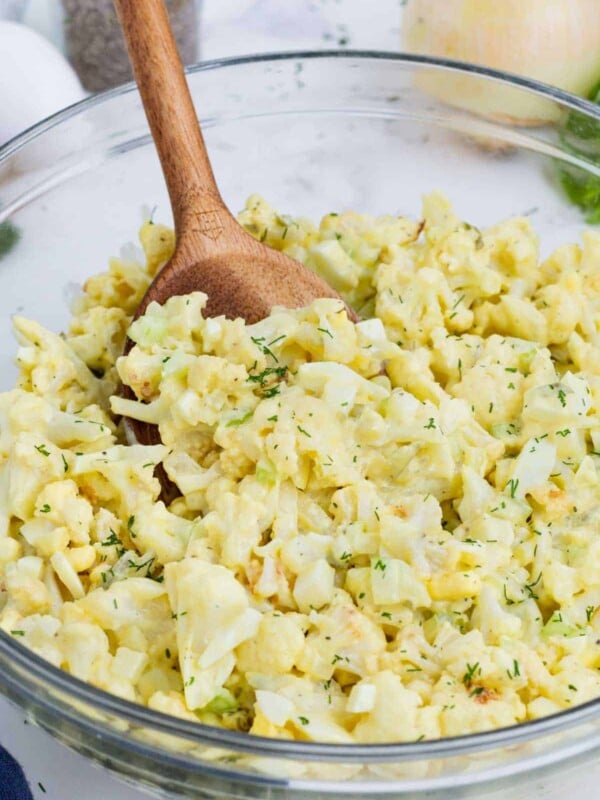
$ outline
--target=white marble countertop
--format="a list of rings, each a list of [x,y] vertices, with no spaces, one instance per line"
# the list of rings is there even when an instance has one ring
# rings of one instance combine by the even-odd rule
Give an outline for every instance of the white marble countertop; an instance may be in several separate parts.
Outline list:
[[[269,51],[344,47],[393,50],[399,48],[401,14],[405,0],[306,0],[204,0],[200,28],[200,50],[203,59]],[[147,795],[118,781],[109,774],[58,744],[47,734],[26,723],[22,713],[0,698],[0,742],[23,766],[36,800],[107,800],[141,800]],[[592,800],[598,796],[600,765],[596,773],[567,770],[571,775],[559,793],[542,777],[534,789],[536,800],[559,800],[575,794],[581,800]],[[28,21],[55,40],[59,39],[58,28],[52,6],[58,0],[31,0]],[[493,795],[498,800],[514,800],[502,791]],[[4,799],[0,775],[0,800]]]

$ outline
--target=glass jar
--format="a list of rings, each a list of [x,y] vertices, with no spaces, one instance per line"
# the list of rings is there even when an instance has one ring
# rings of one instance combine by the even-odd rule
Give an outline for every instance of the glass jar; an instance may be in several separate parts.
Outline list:
[[[78,74],[85,89],[95,92],[114,87],[133,79],[132,73],[117,17],[112,0],[62,0],[64,15],[63,23],[66,54]],[[187,65],[197,61],[198,18],[195,0],[166,0],[166,5],[183,63]]]

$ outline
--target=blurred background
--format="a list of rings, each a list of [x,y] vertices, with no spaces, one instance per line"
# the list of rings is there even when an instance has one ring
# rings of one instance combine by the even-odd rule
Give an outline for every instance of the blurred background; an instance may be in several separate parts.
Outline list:
[[[41,119],[90,93],[113,87],[131,79],[131,74],[111,0],[0,0],[0,69],[4,79],[0,83],[0,144]],[[167,0],[167,5],[184,63],[243,54],[285,50],[339,48],[400,49],[400,24],[405,0],[377,0],[376,6],[355,0],[299,0],[293,3],[274,0]]]
[[[469,61],[537,79],[595,100],[600,79],[600,0],[463,0],[315,0],[165,0],[184,63],[252,53],[309,49],[365,49],[414,52]],[[0,0],[0,109],[0,144],[39,120],[91,93],[111,88],[132,78],[111,0]],[[543,121],[519,108],[514,117],[522,124],[535,124]]]

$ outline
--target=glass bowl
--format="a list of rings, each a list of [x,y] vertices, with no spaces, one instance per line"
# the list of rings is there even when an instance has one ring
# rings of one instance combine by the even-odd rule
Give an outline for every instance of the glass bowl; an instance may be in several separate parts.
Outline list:
[[[482,227],[510,215],[529,214],[540,234],[544,251],[577,239],[586,224],[579,209],[568,202],[560,179],[599,181],[600,110],[590,103],[527,80],[453,62],[383,53],[334,51],[250,57],[205,63],[189,70],[189,80],[223,196],[233,210],[241,209],[247,195],[258,191],[283,212],[312,216],[343,209],[419,216],[421,195],[435,188],[447,192],[462,218]],[[556,798],[565,796],[585,770],[590,773],[600,750],[600,700],[516,727],[450,739],[414,743],[346,746],[272,740],[181,721],[113,697],[52,667],[0,631],[0,691],[28,712],[28,717],[70,747],[147,789],[193,798],[345,798],[349,795],[409,798],[506,797],[531,797],[542,775]],[[105,268],[108,258],[136,236],[144,207],[156,206],[155,219],[170,222],[167,195],[138,94],[131,85],[90,98],[46,120],[5,146],[0,154],[0,218],[5,246],[17,228],[20,236],[0,259],[1,389],[11,388],[15,374],[9,317],[17,311],[59,331],[69,320],[68,300],[74,284]],[[492,97],[493,118],[486,118],[443,102],[446,82],[467,95]],[[542,110],[547,124],[533,128],[512,124],[509,107],[516,98],[520,108]]]

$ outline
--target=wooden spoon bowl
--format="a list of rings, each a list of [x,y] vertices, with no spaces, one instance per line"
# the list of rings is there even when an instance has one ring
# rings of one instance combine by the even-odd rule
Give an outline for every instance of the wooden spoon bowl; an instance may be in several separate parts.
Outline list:
[[[120,20],[130,59],[166,181],[175,222],[176,246],[172,259],[159,273],[149,288],[134,317],[140,317],[153,300],[161,304],[173,296],[202,290],[208,297],[205,315],[245,319],[249,324],[266,317],[274,306],[303,307],[319,297],[340,297],[328,284],[301,264],[259,242],[246,232],[226,207],[218,190],[163,0],[115,0],[115,6]],[[128,424],[137,441],[147,444],[160,442],[157,426],[130,419]],[[172,496],[172,487],[163,471],[159,471],[164,495]],[[357,322],[356,314],[346,306],[349,317]],[[131,390],[124,386],[125,395],[132,397]],[[132,346],[128,339],[125,353]]]

